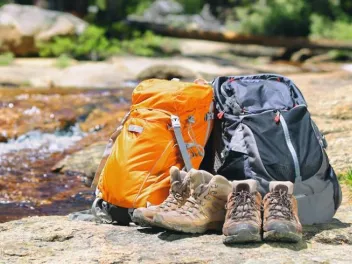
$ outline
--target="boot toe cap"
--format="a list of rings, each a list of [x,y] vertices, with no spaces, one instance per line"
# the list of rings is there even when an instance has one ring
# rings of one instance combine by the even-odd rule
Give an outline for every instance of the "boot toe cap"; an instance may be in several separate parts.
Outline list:
[[[272,222],[265,225],[264,226],[264,230],[265,232],[270,231],[275,231],[281,233],[291,233],[291,232],[295,233],[298,231],[295,225],[292,223],[288,221],[272,221]]]
[[[260,230],[259,226],[254,225],[250,223],[240,223],[238,224],[234,224],[228,227],[224,227],[223,229],[223,233],[226,235],[235,235],[239,233],[246,232],[253,234],[256,234],[260,232]]]

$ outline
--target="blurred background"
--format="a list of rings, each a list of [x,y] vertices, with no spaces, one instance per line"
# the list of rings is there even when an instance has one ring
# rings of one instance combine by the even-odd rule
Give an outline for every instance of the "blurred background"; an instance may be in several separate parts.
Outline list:
[[[311,113],[330,143],[329,154],[332,162],[345,186],[352,186],[352,152],[352,54],[352,0],[111,0],[0,0],[0,222],[33,215],[65,214],[89,208],[94,193],[89,187],[107,140],[129,107],[132,90],[141,80],[152,78],[170,79],[176,77],[186,81],[193,81],[196,77],[211,80],[216,76],[250,74],[270,72],[286,75],[294,80],[302,90],[308,102]]]

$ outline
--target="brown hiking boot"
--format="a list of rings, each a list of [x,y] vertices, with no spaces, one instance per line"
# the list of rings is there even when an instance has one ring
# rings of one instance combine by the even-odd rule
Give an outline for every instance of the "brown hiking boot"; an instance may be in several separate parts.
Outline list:
[[[226,244],[261,241],[261,233],[262,219],[261,214],[262,196],[257,190],[257,182],[254,180],[245,180],[241,181],[232,181],[233,191],[229,194],[226,206],[227,211],[223,228],[223,233],[225,237],[223,241]]]
[[[212,176],[211,174],[204,171],[191,170],[190,174],[191,180],[191,195],[182,207],[174,211],[158,213],[154,218],[154,222],[160,226],[170,230],[179,231],[189,233],[203,233],[209,230],[221,230],[225,216],[225,206],[228,194],[232,191],[232,187],[229,181],[225,178],[221,176]]]
[[[263,202],[264,204],[264,208],[263,229],[264,233],[263,238],[267,241],[274,241],[297,242],[302,239],[302,227],[298,217],[298,211],[296,198],[293,195],[293,183],[289,182],[283,182],[275,181],[270,183],[269,187],[270,191],[264,198]]]
[[[180,171],[177,167],[173,166],[170,170],[170,178],[171,182],[170,193],[164,202],[157,206],[150,206],[146,208],[139,208],[134,211],[133,215],[132,220],[137,223],[141,226],[153,226],[153,218],[156,213],[160,212],[164,212],[174,210],[182,206],[186,201],[190,194],[190,178],[185,171]]]

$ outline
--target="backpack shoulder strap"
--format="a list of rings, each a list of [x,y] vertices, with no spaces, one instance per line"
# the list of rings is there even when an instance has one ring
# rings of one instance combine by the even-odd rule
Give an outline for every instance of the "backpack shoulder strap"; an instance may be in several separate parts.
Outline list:
[[[179,149],[187,171],[190,171],[192,168],[192,166],[189,154],[187,150],[187,147],[184,141],[181,131],[181,125],[179,117],[175,115],[171,115],[171,122],[172,126],[176,139]]]

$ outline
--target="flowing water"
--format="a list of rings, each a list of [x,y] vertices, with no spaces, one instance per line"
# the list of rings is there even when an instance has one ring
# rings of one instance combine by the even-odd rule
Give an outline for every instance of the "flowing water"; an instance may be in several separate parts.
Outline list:
[[[53,171],[52,167],[66,156],[82,149],[98,141],[106,140],[117,124],[118,119],[123,116],[129,105],[131,90],[127,89],[117,90],[79,90],[75,89],[47,90],[1,88],[0,93],[0,222],[3,222],[28,216],[41,215],[62,215],[89,208],[93,199],[93,190],[84,184],[86,177],[83,173],[75,172],[58,173]]]

